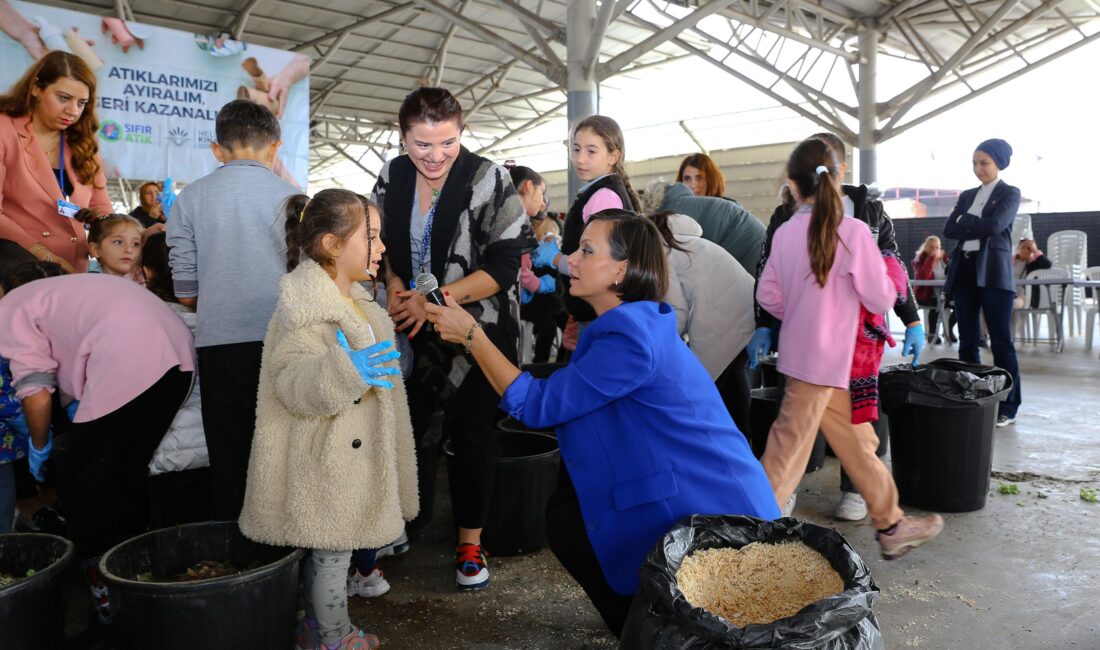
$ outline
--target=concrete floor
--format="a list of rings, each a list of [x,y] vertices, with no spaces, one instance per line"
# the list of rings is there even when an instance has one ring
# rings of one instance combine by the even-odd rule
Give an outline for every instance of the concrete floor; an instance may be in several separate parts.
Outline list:
[[[875,608],[888,649],[918,647],[938,650],[1063,648],[1100,649],[1100,587],[1100,504],[1081,501],[1080,488],[1100,488],[1100,365],[1096,350],[1085,353],[1081,336],[1069,340],[1064,354],[1056,354],[1046,345],[1019,347],[1024,399],[1017,425],[995,431],[994,475],[986,508],[978,512],[946,515],[947,527],[939,538],[894,563],[880,560],[870,523],[842,524],[829,518],[837,497],[838,467],[834,459],[802,482],[795,516],[836,528],[861,552],[882,592]],[[435,522],[416,540],[409,554],[384,560],[384,570],[394,589],[376,600],[351,599],[352,617],[357,623],[381,636],[385,648],[552,649],[611,648],[618,646],[584,596],[547,550],[516,558],[490,558],[493,585],[484,593],[456,594],[453,584],[453,537],[442,475]],[[933,346],[924,357],[954,356],[954,350]],[[1017,484],[1019,495],[1001,495],[999,484]],[[884,364],[900,363],[896,350],[888,352]]]

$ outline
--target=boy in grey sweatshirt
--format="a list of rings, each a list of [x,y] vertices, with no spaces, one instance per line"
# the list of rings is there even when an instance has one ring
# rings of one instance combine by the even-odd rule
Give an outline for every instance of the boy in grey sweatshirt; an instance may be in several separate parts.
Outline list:
[[[209,451],[215,514],[220,520],[237,520],[241,509],[253,433],[263,339],[277,300],[279,280],[286,269],[286,257],[283,202],[298,191],[272,171],[281,137],[279,121],[268,108],[246,100],[235,100],[222,107],[216,119],[216,142],[210,146],[223,167],[185,187],[174,205],[166,228],[175,293],[180,302],[197,310],[196,344],[202,395],[203,424]]]

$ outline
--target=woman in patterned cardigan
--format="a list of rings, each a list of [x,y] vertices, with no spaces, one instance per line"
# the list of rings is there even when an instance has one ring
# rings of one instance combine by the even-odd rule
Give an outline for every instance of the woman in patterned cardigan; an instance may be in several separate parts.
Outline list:
[[[518,278],[522,254],[530,251],[535,243],[524,210],[506,169],[461,147],[462,106],[443,88],[420,88],[404,99],[398,118],[406,154],[386,162],[380,172],[372,196],[383,211],[388,309],[398,331],[408,335],[414,354],[414,369],[407,386],[415,438],[417,442],[421,505],[419,521],[411,523],[414,528],[430,519],[439,440],[429,440],[429,425],[436,406],[445,407],[444,436],[452,440],[455,461],[450,476],[453,509],[458,531],[456,580],[459,590],[480,589],[488,586],[488,572],[480,542],[495,479],[495,457],[486,433],[495,430],[498,398],[482,372],[462,354],[462,346],[446,343],[426,324],[425,298],[414,289],[417,275],[429,273],[474,316],[490,337],[514,362],[518,356],[519,320]]]

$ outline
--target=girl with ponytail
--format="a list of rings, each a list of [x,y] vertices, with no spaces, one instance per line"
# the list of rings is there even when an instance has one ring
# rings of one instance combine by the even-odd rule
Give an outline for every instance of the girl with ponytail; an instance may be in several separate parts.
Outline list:
[[[812,450],[817,430],[821,430],[868,507],[884,559],[895,559],[939,534],[944,524],[941,516],[910,517],[898,507],[898,492],[891,475],[874,453],[879,443],[871,425],[857,414],[866,405],[854,402],[850,387],[862,308],[872,314],[882,314],[894,305],[899,293],[866,223],[846,217],[837,185],[838,157],[826,142],[812,138],[799,143],[788,160],[786,181],[799,210],[776,231],[770,255],[761,275],[757,291],[759,305],[781,321],[778,369],[786,381],[780,412],[772,426],[762,463],[785,514],[793,510],[794,494]]]
[[[349,567],[355,550],[378,548],[396,539],[418,508],[415,452],[406,394],[394,360],[398,358],[391,319],[360,283],[376,277],[384,249],[379,210],[362,196],[343,189],[325,189],[314,196],[294,195],[285,202],[288,273],[280,281],[278,302],[264,341],[257,404],[256,426],[249,462],[244,505],[239,520],[242,534],[257,542],[312,549],[303,571],[306,613],[299,626],[297,647],[330,650],[370,650],[379,646],[379,640],[351,623],[347,609]]]
[[[572,129],[571,162],[574,170],[584,183],[566,217],[560,250],[555,242],[542,242],[532,255],[532,262],[536,268],[556,268],[565,282],[565,303],[571,317],[580,324],[594,320],[595,312],[586,302],[569,295],[569,272],[567,266],[567,257],[579,248],[581,234],[592,215],[605,209],[622,209],[640,213],[642,209],[640,198],[631,185],[625,170],[625,144],[622,130],[614,120],[607,116],[593,115],[578,122]]]

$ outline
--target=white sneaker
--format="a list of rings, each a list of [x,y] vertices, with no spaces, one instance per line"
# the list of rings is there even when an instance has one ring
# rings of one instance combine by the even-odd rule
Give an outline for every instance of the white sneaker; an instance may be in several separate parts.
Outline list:
[[[841,521],[853,522],[862,520],[868,515],[868,509],[866,503],[862,496],[854,492],[842,492],[842,496],[833,514],[834,519]]]
[[[787,500],[781,511],[783,517],[788,517],[792,516],[796,503],[797,499],[797,493],[792,493],[790,497]]]
[[[347,594],[349,597],[358,596],[365,598],[372,598],[380,596],[386,593],[390,590],[391,586],[385,578],[380,567],[376,565],[368,575],[364,576],[356,570],[353,575],[348,578],[347,585]]]
[[[400,556],[410,550],[410,542],[404,530],[399,537],[389,544],[378,549],[375,557],[380,558],[388,556]]]

